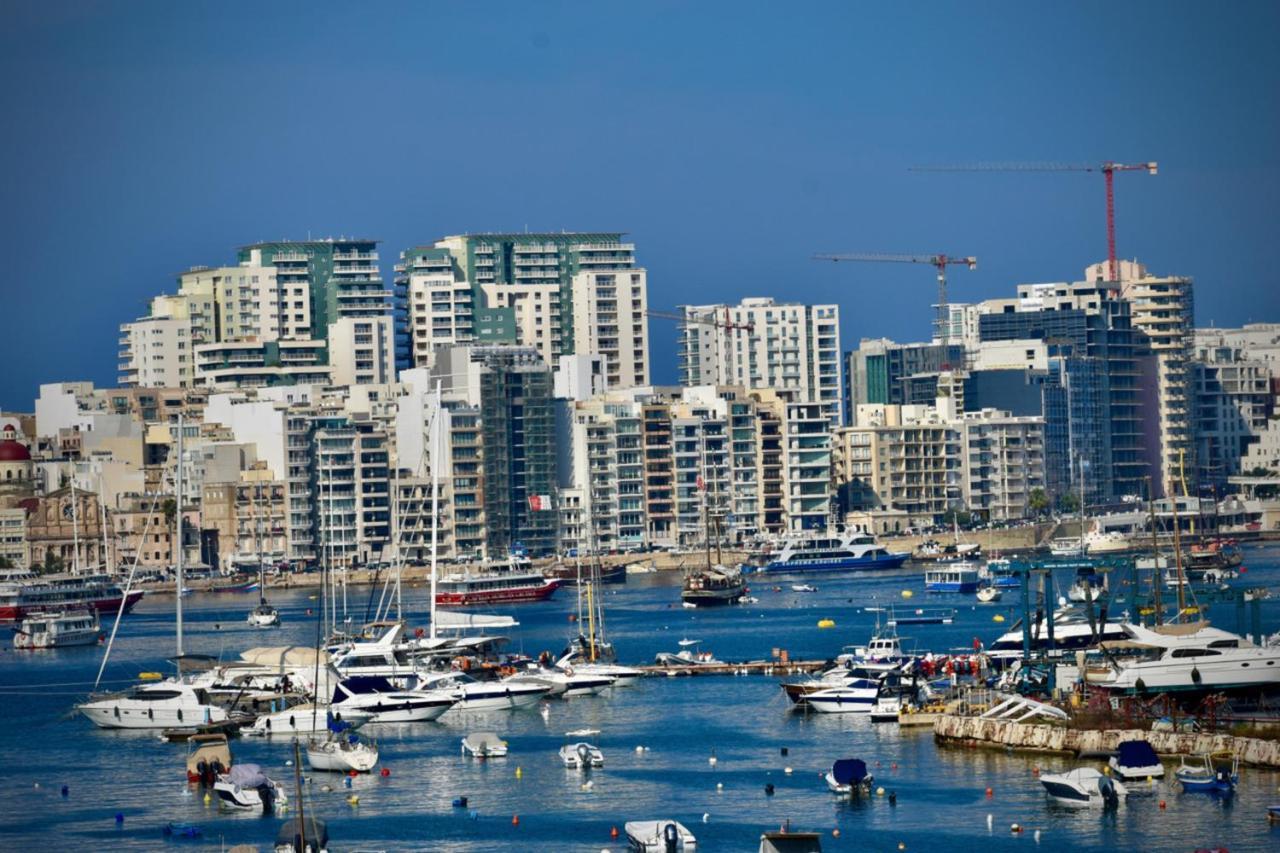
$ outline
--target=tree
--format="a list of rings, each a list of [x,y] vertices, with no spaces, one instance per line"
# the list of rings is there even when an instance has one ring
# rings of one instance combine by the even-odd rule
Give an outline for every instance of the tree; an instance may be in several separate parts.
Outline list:
[[[1030,493],[1028,497],[1028,507],[1034,516],[1041,516],[1046,512],[1050,504],[1048,496],[1043,488],[1035,487]]]
[[[62,571],[65,566],[64,559],[52,551],[46,551],[43,565],[44,573],[54,573]]]
[[[165,517],[167,526],[172,526],[177,513],[177,502],[172,498],[166,498],[162,504],[162,511]]]
[[[972,517],[969,511],[961,509],[949,509],[942,517],[943,523],[949,526],[954,525],[961,527],[968,527],[972,521]]]
[[[1071,492],[1066,492],[1059,498],[1059,509],[1063,512],[1068,514],[1077,512],[1080,507],[1079,499],[1075,493]]]

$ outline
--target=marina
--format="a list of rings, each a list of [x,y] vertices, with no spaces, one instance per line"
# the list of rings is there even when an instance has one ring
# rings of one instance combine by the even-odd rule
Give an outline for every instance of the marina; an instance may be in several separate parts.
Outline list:
[[[950,823],[960,850],[1003,849],[1021,843],[1006,827],[1016,822],[1050,849],[1067,842],[1082,850],[1174,849],[1187,839],[1248,851],[1272,848],[1266,815],[1280,772],[1251,764],[1247,753],[1229,811],[1202,795],[1183,794],[1170,772],[1152,788],[1142,779],[1122,810],[1061,808],[1048,802],[1035,770],[1107,764],[1074,759],[1053,765],[1042,749],[1008,752],[1010,726],[1052,730],[1045,724],[980,721],[926,710],[901,714],[900,723],[873,723],[869,707],[850,714],[793,710],[778,682],[823,670],[843,646],[865,646],[905,591],[920,590],[922,572],[909,566],[896,572],[828,578],[815,593],[757,589],[758,603],[709,610],[680,608],[680,578],[671,572],[638,576],[601,594],[618,660],[645,674],[631,685],[567,699],[543,699],[521,710],[448,711],[428,723],[365,723],[358,731],[377,746],[377,763],[348,784],[303,766],[305,804],[325,822],[335,850],[435,847],[466,852],[520,846],[589,851],[620,849],[610,832],[656,819],[692,829],[699,850],[756,850],[761,833],[784,824],[820,833],[824,850],[926,847],[938,820]],[[219,808],[186,787],[187,746],[164,742],[152,732],[100,728],[66,712],[91,682],[102,652],[92,647],[4,654],[3,746],[24,760],[0,767],[0,780],[20,814],[56,813],[66,838],[123,849],[153,849],[169,824],[198,827],[204,844],[267,843],[279,827],[251,807]],[[119,688],[136,682],[139,672],[166,672],[173,627],[172,596],[147,597],[122,623],[106,678]],[[955,593],[953,623],[918,625],[893,649],[962,654],[976,637],[991,645],[1017,620],[1020,592],[1012,589],[1002,602],[980,605]],[[230,659],[261,642],[259,631],[243,621],[247,597],[197,592],[185,599],[187,651]],[[494,609],[510,619],[508,654],[560,649],[574,628],[575,602],[567,597]],[[235,762],[255,765],[292,800],[292,736],[233,740]],[[271,590],[271,600],[283,617],[270,642],[305,647],[313,642],[315,601],[306,589]],[[864,761],[885,795],[833,798],[823,777],[836,759],[853,755]],[[1280,583],[1280,545],[1247,546],[1251,585]],[[0,843],[9,848],[37,842],[44,821],[34,818],[0,821]],[[608,761],[587,773],[566,769],[559,750],[567,743],[595,746]],[[640,664],[658,653],[714,651],[716,664],[682,667]],[[459,754],[459,744],[469,737],[511,750],[500,763]],[[410,615],[425,613],[427,586],[416,582],[403,590]],[[1209,605],[1216,624],[1231,631],[1236,616],[1231,606]],[[1087,734],[1077,734],[1076,745],[1115,750],[1115,744]],[[946,743],[977,744],[983,731],[999,750],[955,749]],[[1160,755],[1182,734],[1151,735]],[[1211,738],[1187,744],[1208,754],[1224,746]],[[1276,625],[1276,603],[1262,601],[1264,624]],[[21,743],[33,736],[42,742],[37,752]],[[957,734],[935,742],[934,728]]]

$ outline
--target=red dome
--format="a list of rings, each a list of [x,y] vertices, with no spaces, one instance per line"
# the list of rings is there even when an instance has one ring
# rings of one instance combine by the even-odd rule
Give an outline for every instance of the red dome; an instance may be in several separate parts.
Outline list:
[[[31,461],[31,456],[26,446],[14,440],[10,439],[0,441],[0,462],[12,462]]]

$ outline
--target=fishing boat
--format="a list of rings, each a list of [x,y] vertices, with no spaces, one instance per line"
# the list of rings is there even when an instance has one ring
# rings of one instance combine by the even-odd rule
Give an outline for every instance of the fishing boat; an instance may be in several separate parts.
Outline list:
[[[837,713],[842,714],[855,713],[862,714],[869,713],[879,698],[880,684],[877,680],[856,677],[848,680],[842,684],[808,693],[805,697],[805,705],[812,710],[822,713]]]
[[[547,600],[563,582],[557,578],[546,578],[539,572],[528,570],[524,571],[493,571],[473,574],[467,573],[447,575],[441,578],[435,598],[437,604],[443,606],[467,606],[481,604],[529,602]]]
[[[102,638],[101,626],[97,610],[86,608],[80,610],[29,614],[23,618],[20,624],[14,627],[13,648],[37,650],[99,644]]]
[[[559,757],[566,768],[584,771],[605,766],[603,752],[595,745],[585,741],[575,743],[567,743],[559,749]],[[592,730],[586,730],[575,732],[570,732],[567,736],[589,736],[600,732]]]
[[[970,594],[977,591],[979,584],[979,571],[977,565],[969,562],[942,563],[925,571],[925,592]]]
[[[776,557],[764,565],[760,570],[769,573],[798,573],[864,570],[885,570],[899,568],[911,555],[907,553],[891,552],[877,543],[872,535],[860,532],[846,531],[834,534],[825,533],[786,543]]]
[[[194,734],[188,740],[188,752],[186,760],[187,782],[209,787],[216,781],[218,777],[232,768],[232,758],[226,733]]]
[[[682,824],[676,820],[627,821],[624,825],[624,830],[628,840],[629,849],[638,853],[688,853],[697,849],[695,836]]]
[[[841,759],[834,762],[830,770],[824,775],[824,779],[829,789],[832,793],[848,796],[869,792],[874,782],[874,777],[869,771],[865,762],[860,759]]]
[[[478,759],[505,757],[508,753],[508,744],[494,733],[490,732],[476,732],[466,735],[461,741],[462,753]]]
[[[1128,790],[1122,782],[1115,780],[1091,767],[1084,767],[1058,774],[1041,774],[1039,780],[1049,798],[1059,804],[1071,807],[1093,807],[1116,808],[1128,795]]]
[[[131,591],[127,594],[113,578],[104,573],[77,573],[71,572],[41,575],[27,572],[22,574],[11,573],[0,581],[0,623],[21,622],[26,616],[49,612],[64,612],[90,608],[99,612],[117,613],[124,603],[124,612],[131,610],[143,596],[143,591]]]
[[[288,805],[288,797],[282,787],[268,777],[259,764],[248,763],[237,765],[218,777],[213,786],[213,791],[217,798],[219,807],[234,810],[260,810],[263,815],[271,815],[277,808]]]
[[[719,606],[737,603],[747,590],[746,581],[739,568],[720,565],[714,565],[702,570],[691,571],[684,579],[681,592],[682,602],[688,606],[698,607]]]
[[[1229,753],[1219,753],[1211,755],[1203,755],[1189,764],[1185,755],[1174,775],[1185,791],[1229,795],[1234,792],[1239,780],[1239,758]]]
[[[1116,755],[1110,757],[1108,763],[1113,773],[1123,780],[1135,780],[1163,778],[1164,768],[1152,746],[1146,740],[1131,740],[1122,742],[1118,745]]]

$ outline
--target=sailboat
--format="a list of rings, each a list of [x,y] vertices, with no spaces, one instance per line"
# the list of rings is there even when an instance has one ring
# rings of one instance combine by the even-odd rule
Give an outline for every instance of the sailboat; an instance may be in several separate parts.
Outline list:
[[[747,593],[746,581],[739,566],[730,567],[720,564],[713,565],[711,557],[711,527],[710,496],[700,476],[698,485],[703,493],[703,506],[705,533],[706,569],[690,571],[685,577],[682,586],[681,597],[683,606],[690,607],[718,606],[738,603]],[[716,518],[716,557],[720,556],[719,514]]]
[[[216,723],[230,719],[226,709],[212,702],[206,691],[182,680],[180,670],[178,677],[141,685],[122,693],[98,695],[77,706],[77,710],[99,727],[143,729],[188,728],[203,724]],[[184,419],[179,415],[177,429],[176,480],[176,550],[175,627],[177,659],[180,667],[185,655],[183,637],[184,547],[183,538],[183,468],[182,464]],[[99,683],[111,650],[120,619],[118,614],[98,675]],[[154,513],[154,501],[142,534],[144,539]],[[136,555],[133,570],[138,566]]]
[[[589,571],[585,585],[579,563],[577,583],[578,595],[578,625],[583,624],[583,590],[585,586],[587,632],[574,638],[555,666],[570,675],[603,677],[611,680],[611,686],[630,686],[644,674],[639,670],[617,664],[614,646],[605,638],[603,602],[600,590],[602,579],[598,557],[594,567]]]
[[[248,624],[258,627],[271,627],[280,625],[280,618],[278,610],[268,602],[265,596],[266,583],[259,528],[260,518],[255,518],[255,542],[257,548],[259,603],[248,615],[247,620]],[[254,497],[255,509],[257,495],[261,485],[255,482],[254,489]]]

